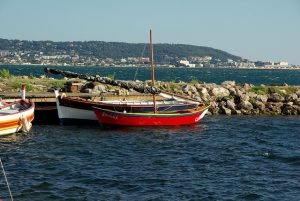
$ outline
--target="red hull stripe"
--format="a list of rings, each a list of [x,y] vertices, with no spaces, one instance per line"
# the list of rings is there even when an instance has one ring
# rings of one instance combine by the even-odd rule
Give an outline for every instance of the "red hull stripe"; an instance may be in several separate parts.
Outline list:
[[[19,119],[13,119],[8,121],[2,122],[0,122],[0,130],[3,130],[8,129],[13,127],[17,127],[21,125],[21,120]],[[31,122],[32,122],[34,118],[34,114],[29,115],[31,116],[27,116],[28,121]]]
[[[203,117],[202,113],[205,114],[208,107],[201,107],[194,111],[190,112],[181,113],[163,114],[155,113],[157,114],[151,113],[124,113],[107,110],[99,108],[94,108],[97,117],[100,124],[127,125],[142,126],[144,125],[146,126],[157,125],[180,125],[191,124],[195,123],[200,122]]]

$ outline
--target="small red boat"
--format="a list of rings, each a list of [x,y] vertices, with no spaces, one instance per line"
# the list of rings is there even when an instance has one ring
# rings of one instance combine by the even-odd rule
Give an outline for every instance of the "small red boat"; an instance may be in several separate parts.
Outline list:
[[[109,110],[100,108],[94,107],[94,111],[100,124],[103,125],[111,125],[134,126],[165,126],[184,125],[197,123],[201,121],[208,110],[208,106],[201,106],[191,110],[180,111],[172,113],[126,113]]]

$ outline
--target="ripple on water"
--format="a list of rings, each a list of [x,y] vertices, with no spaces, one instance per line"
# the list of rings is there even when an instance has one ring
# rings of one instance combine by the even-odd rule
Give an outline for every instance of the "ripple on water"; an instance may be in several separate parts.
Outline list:
[[[181,127],[117,128],[105,129],[80,126],[34,126],[32,131],[27,135],[20,135],[5,139],[0,137],[0,155],[3,161],[16,200],[276,200],[280,199],[297,200],[299,188],[299,174],[300,158],[299,135],[300,119],[296,117],[243,117],[207,116],[201,124]],[[0,186],[0,192],[7,192],[6,188]],[[4,199],[9,199],[5,194]]]

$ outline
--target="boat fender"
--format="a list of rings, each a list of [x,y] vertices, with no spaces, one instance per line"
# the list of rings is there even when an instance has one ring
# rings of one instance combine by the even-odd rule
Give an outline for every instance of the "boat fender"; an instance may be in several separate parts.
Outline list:
[[[63,98],[67,96],[65,95],[67,94],[63,93],[61,94],[61,98]]]
[[[22,125],[21,130],[21,131],[25,133],[29,132],[32,126],[31,122],[29,122],[27,118],[23,116],[21,118],[20,116],[21,123],[21,127]]]

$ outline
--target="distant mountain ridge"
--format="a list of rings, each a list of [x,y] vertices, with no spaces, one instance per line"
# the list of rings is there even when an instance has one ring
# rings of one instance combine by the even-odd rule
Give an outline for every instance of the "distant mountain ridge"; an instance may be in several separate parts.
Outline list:
[[[140,56],[148,57],[149,53],[149,45],[144,43],[109,42],[99,41],[76,41],[64,42],[42,41],[14,40],[2,39],[0,37],[0,50],[15,51],[23,51],[33,53],[38,53],[43,52],[44,55],[55,55],[60,54],[84,56],[85,57],[107,58],[118,59],[132,57],[142,57]],[[172,62],[181,58],[209,56],[216,60],[226,61],[228,58],[236,61],[242,59],[241,57],[233,55],[227,52],[209,47],[180,44],[169,44],[161,43],[159,44],[154,44],[154,56],[156,62],[165,62],[167,61]]]

